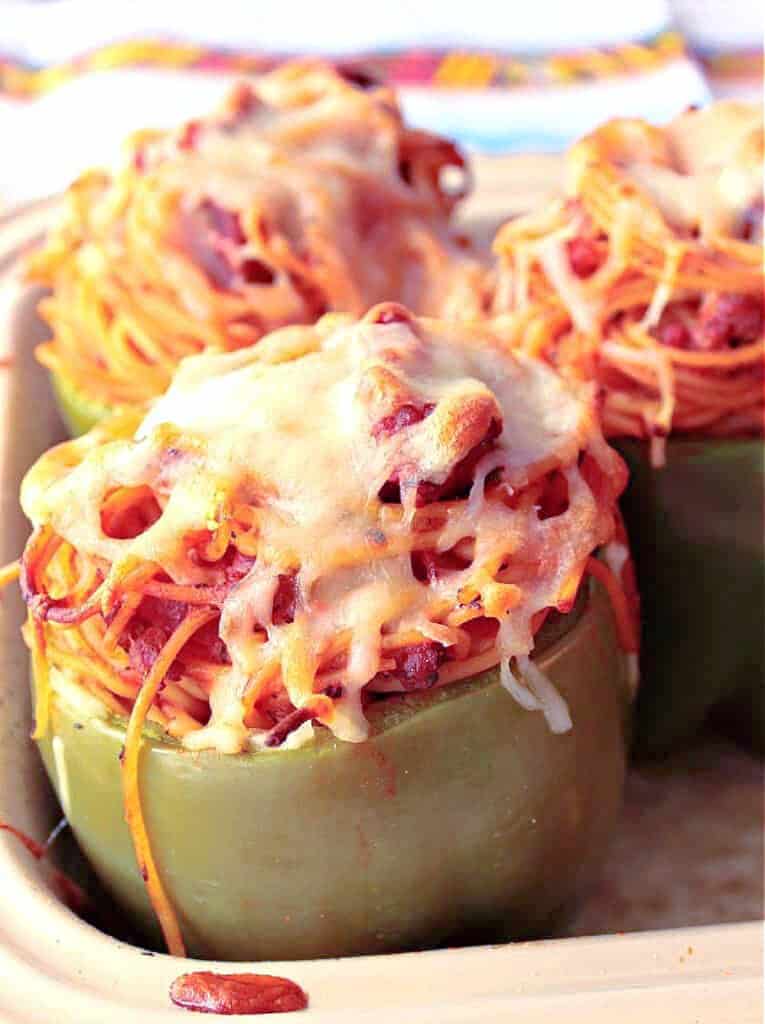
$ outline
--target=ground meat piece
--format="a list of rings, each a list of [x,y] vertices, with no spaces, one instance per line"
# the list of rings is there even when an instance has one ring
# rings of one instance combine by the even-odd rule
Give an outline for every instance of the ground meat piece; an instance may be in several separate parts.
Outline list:
[[[305,722],[314,718],[316,714],[307,708],[299,708],[292,711],[280,720],[269,732],[265,739],[265,747],[278,747],[283,743],[287,736]]]
[[[188,613],[188,604],[145,595],[120,640],[121,645],[127,650],[131,666],[142,678],[149,672],[166,642]],[[183,662],[185,656],[221,664],[230,664],[227,647],[218,635],[219,621],[214,619],[198,629],[184,647],[183,651],[168,673],[170,678],[177,678],[181,672],[179,662]]]
[[[700,312],[696,342],[699,347],[706,350],[715,350],[753,342],[763,335],[763,296],[724,293],[711,296],[704,300]]]
[[[195,149],[197,144],[202,125],[199,121],[192,120],[188,122],[183,126],[178,142],[178,148],[191,151]]]
[[[159,626],[146,626],[140,623],[131,624],[132,628],[128,632],[128,655],[131,667],[143,678],[150,672],[168,638],[168,633]]]
[[[132,622],[142,622],[148,626],[155,626],[164,630],[168,635],[173,632],[186,616],[189,606],[183,602],[164,599],[147,595],[143,598],[134,615]]]
[[[762,199],[758,199],[748,207],[740,221],[739,229],[740,237],[744,240],[757,244],[761,243],[763,236],[763,222],[764,208]]]
[[[603,264],[603,257],[594,239],[582,236],[571,239],[567,244],[567,248],[569,263],[574,274],[578,277],[583,279],[592,275]]]
[[[432,641],[425,641],[421,643],[406,645],[400,648],[392,654],[397,668],[389,675],[398,679],[406,691],[426,689],[434,685],[438,679],[438,671],[446,656],[446,652],[444,647]]]
[[[662,344],[669,347],[687,349],[693,344],[693,338],[691,332],[685,324],[678,320],[669,320],[659,324],[656,331],[657,338]]]
[[[205,199],[186,219],[185,231],[187,244],[194,259],[215,286],[227,291],[245,285],[268,285],[273,283],[276,276],[274,270],[266,263],[255,257],[237,258],[236,250],[246,242],[246,237],[242,228],[238,213],[225,208],[210,199]]]
[[[502,425],[499,421],[493,419],[485,438],[478,444],[462,459],[455,464],[446,479],[440,484],[422,480],[417,486],[416,506],[420,507],[441,500],[451,500],[468,497],[474,478],[476,465],[482,457],[492,450],[496,438],[501,433]],[[380,490],[378,496],[385,503],[397,503],[401,501],[400,489],[401,471],[395,471]]]
[[[237,582],[247,575],[256,561],[254,557],[244,555],[235,548],[231,547],[227,552],[224,558],[222,566],[225,576],[226,582],[231,583]]]
[[[280,688],[266,694],[258,699],[258,710],[268,718],[270,719],[273,724],[277,724],[290,715],[295,709],[285,691]]]
[[[412,552],[411,559],[412,572],[416,579],[421,582],[430,583],[435,582],[438,577],[438,565],[435,553],[431,551],[423,550]]]
[[[277,589],[273,600],[272,619],[275,626],[285,625],[293,622],[299,595],[299,590],[295,574],[281,574],[279,578]]]
[[[225,643],[219,635],[219,619],[214,619],[198,629],[183,649],[183,654],[193,660],[200,659],[218,664],[230,664],[231,660]]]
[[[346,82],[364,91],[377,87],[381,84],[379,79],[370,72],[358,66],[346,65],[337,66],[337,71]]]
[[[238,214],[221,206],[210,199],[206,199],[198,206],[198,211],[204,219],[209,230],[214,234],[236,245],[242,245],[246,240],[239,218]]]
[[[437,552],[425,550],[411,552],[411,565],[413,574],[419,582],[430,583],[435,582],[438,578],[451,572],[463,571],[470,563],[470,559],[462,556],[452,549],[444,552]]]
[[[250,285],[268,285],[273,283],[276,275],[272,269],[265,262],[253,257],[249,257],[240,262],[238,269],[238,273],[244,282]]]

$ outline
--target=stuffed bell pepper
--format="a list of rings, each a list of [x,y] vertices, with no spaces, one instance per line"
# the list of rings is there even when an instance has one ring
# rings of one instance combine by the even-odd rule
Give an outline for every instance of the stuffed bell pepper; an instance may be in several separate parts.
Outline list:
[[[636,119],[609,122],[573,146],[566,157],[567,197],[505,225],[494,242],[499,261],[493,309],[506,317],[513,344],[528,353],[543,356],[568,377],[598,382],[604,434],[615,441],[631,466],[631,480],[623,505],[635,552],[643,606],[643,684],[638,705],[639,740],[643,749],[659,751],[692,734],[713,711],[736,723],[758,745],[765,737],[762,623],[765,606],[763,542],[763,270],[762,243],[763,131],[761,111],[745,104],[722,101],[706,109],[689,111],[661,129]]]
[[[416,317],[389,302],[362,317],[327,315],[314,326],[283,327],[246,351],[192,356],[143,420],[128,412],[45,454],[24,479],[21,501],[34,526],[20,565],[34,680],[37,743],[77,841],[106,885],[146,935],[162,933],[171,953],[235,959],[335,956],[540,934],[560,917],[597,861],[619,811],[636,663],[635,595],[616,507],[627,471],[600,433],[591,387],[566,382],[542,362],[510,353],[489,326],[468,327]]]
[[[330,309],[361,314],[376,302],[394,298],[427,315],[466,315],[475,303],[481,275],[477,264],[448,237],[449,213],[468,186],[462,157],[451,142],[405,125],[394,93],[317,62],[293,62],[235,89],[219,113],[166,132],[140,132],[129,141],[125,163],[114,174],[100,169],[86,173],[68,189],[58,222],[29,264],[31,278],[51,289],[40,308],[53,336],[38,348],[39,360],[52,372],[54,388],[69,426],[78,434],[116,407],[140,404],[164,392],[180,359],[206,349],[229,350],[251,345],[269,331],[287,324],[312,323]]]

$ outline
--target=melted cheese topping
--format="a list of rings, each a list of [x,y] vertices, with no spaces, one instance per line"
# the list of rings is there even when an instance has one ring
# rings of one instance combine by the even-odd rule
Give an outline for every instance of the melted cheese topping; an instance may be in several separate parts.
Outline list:
[[[221,569],[198,559],[188,540],[218,528],[238,502],[254,507],[258,524],[258,561],[224,598],[219,629],[233,663],[214,684],[209,725],[184,737],[187,746],[239,750],[253,740],[243,721],[242,697],[266,662],[277,660],[290,701],[299,709],[313,698],[318,661],[333,637],[350,635],[342,696],[326,702],[319,719],[344,740],[359,741],[368,733],[359,695],[381,668],[383,637],[391,632],[413,630],[449,647],[456,632],[443,622],[444,612],[458,608],[467,588],[499,624],[496,661],[527,656],[533,648],[533,617],[544,608],[568,605],[588,555],[612,535],[614,499],[624,480],[620,460],[601,440],[588,390],[575,391],[541,362],[509,354],[488,326],[469,329],[432,321],[381,322],[374,309],[362,322],[329,316],[312,328],[286,328],[249,351],[195,357],[183,363],[168,393],[154,405],[131,439],[90,446],[77,441],[42,459],[23,482],[22,507],[36,526],[48,525],[75,549],[110,566],[107,581],[115,585],[137,567],[152,562],[178,584],[216,584]],[[439,484],[488,434],[493,423],[502,431],[476,467],[469,499],[445,503],[434,549],[447,551],[465,537],[473,544],[471,565],[425,583],[414,576],[410,554],[418,547],[415,499],[419,482]],[[150,486],[163,509],[158,521],[133,539],[108,537],[101,526],[101,504],[116,487]],[[565,476],[568,509],[548,519],[484,493],[487,474],[500,470],[506,495],[521,489],[555,469]],[[292,623],[275,624],[272,611],[280,575],[294,573],[301,597]],[[534,705],[562,729],[568,721],[543,681],[524,663]],[[614,487],[608,501],[598,500],[578,468],[579,455],[588,449]],[[385,436],[372,428],[406,403],[431,409],[422,419]],[[378,496],[383,484],[397,474],[402,504],[385,505]],[[518,563],[513,579],[505,581],[501,571]]]
[[[762,251],[763,122],[761,109],[753,104],[722,102],[684,114],[662,128],[637,119],[616,119],[603,124],[572,146],[565,156],[566,200],[553,201],[544,209],[509,221],[500,230],[493,245],[499,259],[491,309],[501,320],[509,345],[546,358],[567,376],[599,382],[602,398],[601,414],[607,436],[631,436],[650,439],[653,465],[663,465],[665,440],[670,431],[713,436],[745,436],[762,434],[762,338],[758,308],[762,295]]]
[[[164,392],[180,358],[204,349],[230,350],[252,344],[269,331],[291,323],[312,323],[328,309],[362,314],[375,303],[395,298],[421,314],[466,318],[482,313],[485,270],[476,259],[452,240],[448,217],[469,182],[458,150],[449,141],[406,126],[394,91],[383,87],[360,89],[327,64],[300,60],[236,87],[224,110],[166,133],[139,132],[130,142],[128,160],[113,173],[91,170],[67,191],[60,222],[29,263],[33,277],[53,289],[41,308],[55,335],[37,350],[41,361],[99,403],[114,407],[142,402]],[[462,180],[463,188],[447,189],[448,172]]]
[[[473,261],[458,259],[443,230],[443,195],[427,181],[406,182],[400,172],[403,125],[392,93],[370,94],[353,88],[321,67],[308,66],[300,78],[277,73],[256,82],[256,103],[232,126],[224,117],[220,124],[211,119],[199,133],[193,148],[179,148],[172,135],[147,148],[148,174],[145,190],[181,196],[180,209],[190,215],[202,202],[211,199],[222,209],[237,212],[244,223],[262,224],[296,255],[314,249],[316,261],[339,264],[333,286],[345,290],[333,301],[333,307],[359,310],[394,295],[422,313],[432,314],[443,309],[453,289],[459,296],[479,274]],[[208,317],[211,311],[195,309],[199,289],[185,288],[185,265],[169,260],[168,271],[191,312]],[[286,274],[277,281],[285,295],[282,322],[301,319],[300,298],[290,286]],[[250,256],[269,256],[252,243]],[[440,265],[441,276],[433,275],[433,259]]]
[[[704,239],[734,235],[741,218],[756,200],[762,196],[763,136],[762,111],[756,105],[724,100],[705,108],[684,113],[660,130],[639,122],[615,121],[605,125],[573,149],[568,159],[569,187],[575,195],[593,146],[621,167],[625,176],[650,197],[671,226],[697,233]]]

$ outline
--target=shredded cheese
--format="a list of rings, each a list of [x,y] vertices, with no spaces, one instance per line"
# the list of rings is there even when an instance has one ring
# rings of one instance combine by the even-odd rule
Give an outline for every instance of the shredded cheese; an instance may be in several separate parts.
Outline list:
[[[244,725],[252,692],[278,675],[290,701],[347,741],[361,741],[368,733],[360,693],[378,673],[391,675],[385,637],[412,635],[450,649],[467,651],[468,637],[458,629],[463,600],[478,601],[482,614],[498,622],[494,665],[532,652],[535,614],[567,601],[591,551],[612,536],[614,501],[624,481],[623,465],[599,434],[590,389],[570,386],[539,361],[511,354],[489,325],[466,327],[413,319],[398,307],[385,305],[358,323],[334,316],[311,328],[286,328],[246,352],[200,355],[184,362],[167,394],[155,404],[131,438],[98,444],[77,441],[42,459],[21,488],[24,509],[38,528],[49,528],[80,554],[110,566],[101,598],[109,604],[131,574],[161,570],[191,598],[220,585],[221,568],[199,557],[188,539],[222,530],[224,547],[232,529],[227,518],[241,504],[251,509],[257,525],[257,558],[245,576],[226,590],[217,627],[232,660],[209,684],[210,721],[181,737],[189,749],[213,747],[229,754],[258,744],[262,727]],[[161,510],[156,522],[127,539],[104,531],[101,509],[114,488],[149,488]],[[420,509],[416,499],[420,483],[438,487],[481,442],[490,446],[473,467],[468,499]],[[526,686],[508,686],[523,705],[541,709],[554,729],[565,728],[564,704],[533,668],[522,662]],[[512,496],[544,478],[558,468],[565,480],[569,505],[559,514],[544,519],[530,500],[513,507]],[[465,565],[425,583],[414,575],[411,554],[421,543],[438,553],[464,548]],[[346,637],[341,693],[330,699],[316,693],[318,668],[338,637]],[[279,581],[293,577],[300,600],[289,623],[274,614]],[[608,491],[596,496],[579,469],[580,454],[587,451],[601,466]],[[375,428],[401,406],[424,409],[418,421],[387,433]],[[389,477],[400,483],[401,505],[386,505],[379,494]],[[502,484],[487,495],[487,477],[501,472]],[[435,521],[425,528],[420,512]]]

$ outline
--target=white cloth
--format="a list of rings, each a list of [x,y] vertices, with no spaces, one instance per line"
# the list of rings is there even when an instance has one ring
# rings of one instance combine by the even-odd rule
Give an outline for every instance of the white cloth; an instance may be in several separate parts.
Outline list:
[[[448,51],[489,49],[519,56],[648,41],[671,24],[666,0],[643,0],[638,4],[607,4],[599,0],[539,0],[520,6],[497,0],[427,0],[390,0],[375,7],[341,0],[267,2],[263,0],[218,0],[213,4],[173,0],[139,0],[118,4],[94,0],[56,0],[42,4],[0,2],[0,52],[36,64],[56,63],[118,39],[158,37],[251,51],[344,55],[434,46]],[[32,101],[0,99],[0,136],[4,141],[0,163],[0,200],[18,202],[60,191],[84,168],[116,160],[123,139],[132,129],[169,126],[212,109],[232,79],[226,74],[158,69],[92,71],[72,79]],[[677,59],[652,71],[608,78],[593,83],[465,90],[408,87],[401,90],[405,111],[414,124],[450,135],[469,148],[489,152],[556,151],[607,117],[630,114],[664,121],[692,103],[702,103],[710,97],[702,74],[689,59]]]

